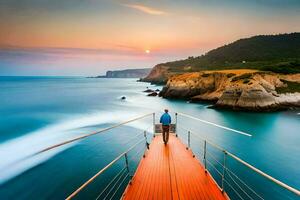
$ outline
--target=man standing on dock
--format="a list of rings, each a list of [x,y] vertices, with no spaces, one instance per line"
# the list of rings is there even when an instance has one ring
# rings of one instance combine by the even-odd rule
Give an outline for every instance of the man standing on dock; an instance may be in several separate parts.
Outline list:
[[[164,109],[165,113],[160,117],[160,122],[162,125],[162,131],[164,144],[166,145],[168,141],[169,137],[169,132],[171,121],[171,117],[168,113],[168,109]]]

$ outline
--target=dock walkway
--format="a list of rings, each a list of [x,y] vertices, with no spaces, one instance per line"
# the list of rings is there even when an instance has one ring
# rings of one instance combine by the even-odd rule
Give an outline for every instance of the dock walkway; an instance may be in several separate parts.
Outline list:
[[[211,200],[224,199],[228,199],[226,194],[221,192],[209,174],[204,172],[206,171],[195,157],[194,159],[192,154],[179,139],[172,134],[170,134],[169,143],[165,146],[162,140],[162,136],[160,135],[154,138],[147,153],[145,158],[142,159],[134,176],[131,184],[128,185],[123,195],[124,200],[131,199],[129,200],[140,199],[150,199],[157,200],[164,199],[169,200],[173,199],[188,200],[193,200],[207,199]]]

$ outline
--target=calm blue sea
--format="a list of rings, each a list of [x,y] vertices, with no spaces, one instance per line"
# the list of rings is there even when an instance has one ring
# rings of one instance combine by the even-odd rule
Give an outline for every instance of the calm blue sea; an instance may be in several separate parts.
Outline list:
[[[96,135],[78,142],[73,143],[37,156],[29,156],[36,152],[51,145],[116,124],[145,113],[156,112],[159,116],[164,108],[169,108],[171,113],[182,112],[222,125],[252,134],[253,136],[249,137],[215,127],[203,124],[181,116],[178,117],[178,127],[190,129],[200,136],[206,138],[265,172],[295,188],[300,188],[300,115],[295,111],[291,111],[271,113],[256,113],[221,111],[207,108],[208,104],[196,104],[183,101],[168,100],[157,97],[148,97],[142,91],[149,87],[155,89],[162,87],[139,82],[134,79],[95,79],[80,77],[0,77],[0,199],[64,199],[78,187],[130,146],[143,137],[143,129],[148,131],[148,140],[150,140],[152,120],[151,116],[137,122],[111,130],[104,134]],[[297,199],[297,197],[254,173],[232,160],[228,159],[227,163],[235,173],[241,177],[260,192],[265,199]],[[124,161],[120,160],[107,174],[102,175],[76,198],[80,199],[95,199],[114,173],[122,166]],[[130,166],[133,171],[136,166],[145,144],[141,144],[129,154]],[[192,146],[200,152],[204,142],[192,137]],[[222,160],[222,155],[209,147],[217,159]],[[186,132],[179,128],[179,136],[186,140]],[[115,197],[122,193],[122,187]],[[121,100],[121,96],[126,96],[126,100]],[[218,175],[212,172],[214,176]]]

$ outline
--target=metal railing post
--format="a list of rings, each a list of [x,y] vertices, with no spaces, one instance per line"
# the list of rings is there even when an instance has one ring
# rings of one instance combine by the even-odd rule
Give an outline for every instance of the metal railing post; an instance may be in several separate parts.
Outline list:
[[[207,146],[206,148],[207,144],[206,140],[204,140],[204,160],[205,172],[207,172],[207,167],[206,158],[206,154]]]
[[[129,183],[131,184],[132,175],[130,174],[129,167],[128,156],[126,152],[125,154],[124,157],[125,155],[125,160],[127,171],[129,175],[130,179]]]
[[[177,120],[178,113],[175,113],[175,131],[176,137],[178,137],[177,128],[177,122],[178,118]]]
[[[127,153],[125,153],[124,157],[125,155],[125,161],[127,170],[129,173],[129,165]]]
[[[143,157],[145,158],[146,155],[145,155],[147,148],[149,151],[149,143],[147,142],[147,138],[146,131],[144,131],[145,143],[146,149],[145,149]]]
[[[190,149],[190,131],[188,131],[188,146]]]
[[[222,180],[222,184],[221,182],[222,186],[221,189],[222,187],[222,192],[224,192],[225,188],[224,188],[225,174],[226,170],[225,172],[226,168],[226,153],[227,155],[226,151],[223,151],[224,155],[223,162],[223,167]]]
[[[229,173],[231,173],[235,174],[225,165],[228,165],[227,161],[228,159],[227,157],[231,158],[235,160],[241,164],[245,166],[259,175],[276,184],[284,189],[285,189],[299,196],[300,196],[300,190],[296,188],[290,186],[279,180],[264,172],[245,161],[233,154],[227,151],[218,145],[211,142],[211,141],[207,140],[199,135],[195,134],[194,134],[197,138],[202,140],[203,142],[204,140],[204,151],[202,159],[203,159],[203,164],[205,168],[205,172],[207,173],[207,162],[209,162],[210,161],[205,159],[207,159],[206,151],[208,151],[207,148],[207,143],[208,143],[213,147],[219,150],[224,153],[223,165],[222,165],[222,161],[218,161],[218,163],[223,167],[223,171],[222,173],[220,169],[219,175],[220,175],[222,179],[222,183],[220,184],[219,189],[224,191],[227,187],[228,184],[228,188],[230,187],[230,183],[227,182],[226,178],[231,178]],[[189,117],[196,120],[216,126],[220,128],[221,128],[232,131],[237,132],[236,130],[232,129],[209,122],[193,117],[180,113],[176,113],[176,114]],[[256,196],[261,197],[254,190],[250,188],[250,189]],[[235,175],[241,182],[249,188],[250,187],[246,185],[247,184],[243,182]],[[188,131],[188,130],[183,127],[179,128]],[[247,135],[242,132],[239,132],[240,133],[245,135]],[[202,148],[200,143],[200,149]],[[247,136],[252,136],[248,134]],[[191,132],[191,134],[193,133],[195,132]],[[193,157],[195,156],[194,154]],[[264,198],[259,198],[262,199]]]
[[[155,126],[155,113],[153,113],[153,137],[155,137],[156,128],[155,130],[156,127]]]

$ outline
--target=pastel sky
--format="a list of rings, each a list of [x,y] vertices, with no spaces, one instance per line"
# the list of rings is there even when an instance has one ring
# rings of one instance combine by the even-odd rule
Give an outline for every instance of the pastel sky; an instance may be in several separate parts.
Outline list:
[[[241,38],[262,34],[272,34],[296,32],[300,32],[300,0],[156,0],[135,1],[119,0],[0,0],[0,75],[94,75],[103,74],[107,70],[112,69],[152,67],[157,63],[185,58],[189,56],[198,56],[209,50]]]

